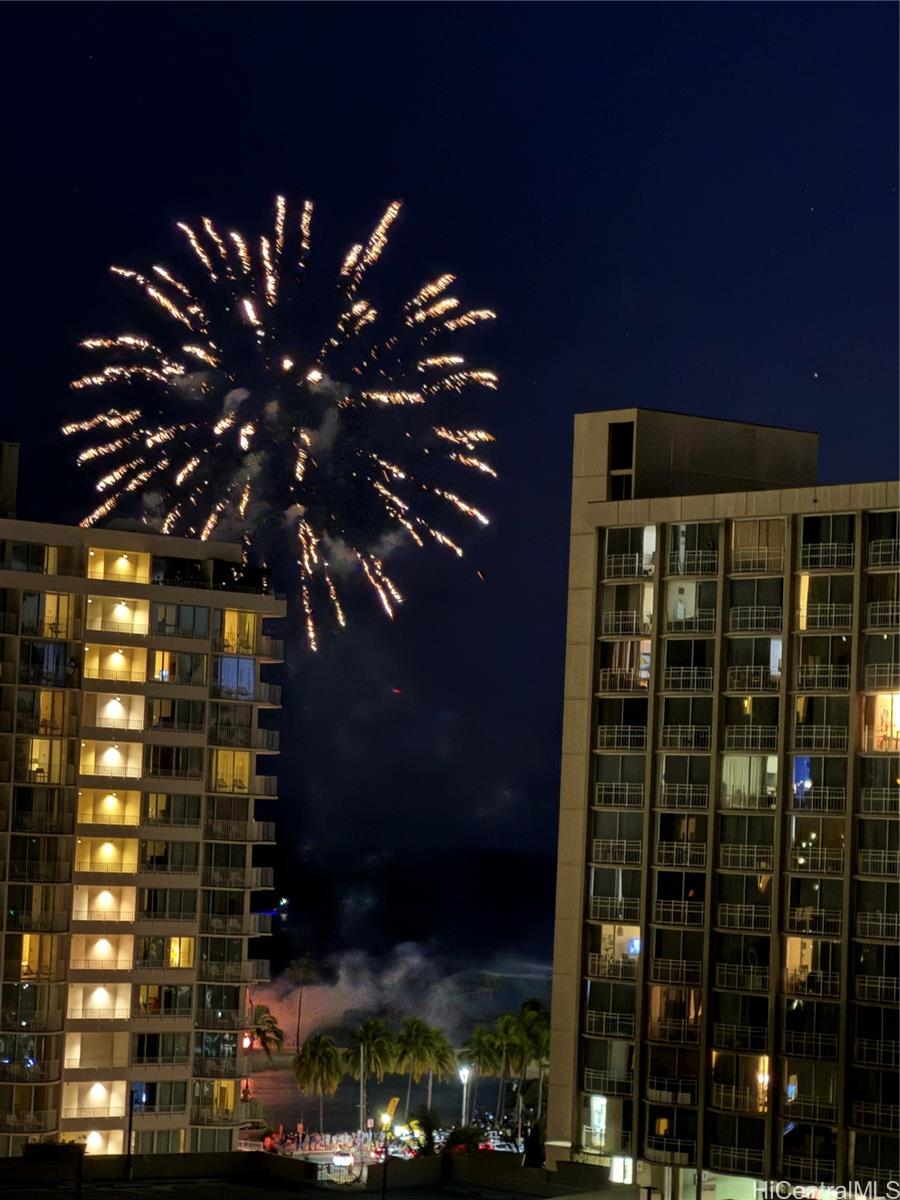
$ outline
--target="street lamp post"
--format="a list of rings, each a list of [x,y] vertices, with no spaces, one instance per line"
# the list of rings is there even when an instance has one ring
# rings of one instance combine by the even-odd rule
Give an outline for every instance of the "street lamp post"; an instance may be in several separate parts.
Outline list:
[[[470,1075],[470,1069],[466,1066],[459,1067],[459,1077],[462,1087],[461,1125],[465,1126],[467,1122],[468,1092],[468,1086]]]
[[[388,1113],[382,1113],[380,1119],[383,1131],[383,1138],[384,1154],[382,1170],[381,1191],[381,1196],[383,1200],[386,1194],[387,1173],[389,1152],[389,1139],[391,1120],[391,1115]]]

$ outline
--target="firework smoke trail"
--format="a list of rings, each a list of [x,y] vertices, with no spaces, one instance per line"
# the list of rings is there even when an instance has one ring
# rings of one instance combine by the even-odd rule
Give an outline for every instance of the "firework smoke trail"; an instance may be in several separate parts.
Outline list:
[[[469,361],[465,340],[496,315],[488,308],[466,308],[454,292],[457,277],[445,272],[417,287],[401,305],[377,305],[366,295],[401,213],[401,202],[390,203],[371,231],[325,267],[316,269],[311,200],[293,207],[279,194],[266,230],[253,237],[219,227],[207,216],[177,224],[184,252],[183,270],[155,264],[147,274],[117,265],[111,273],[149,303],[149,331],[96,334],[80,342],[95,364],[71,385],[78,393],[99,389],[128,398],[63,426],[63,435],[89,439],[76,456],[77,464],[100,468],[95,486],[103,501],[81,521],[86,528],[111,515],[139,516],[147,526],[165,533],[243,541],[245,553],[293,575],[297,612],[311,650],[319,647],[321,622],[343,629],[350,616],[344,591],[360,578],[379,608],[393,619],[404,597],[385,568],[384,555],[403,542],[418,550],[429,543],[462,558],[464,537],[442,527],[450,519],[481,527],[490,521],[482,508],[460,494],[465,483],[496,478],[496,470],[484,457],[493,435],[466,423],[472,401],[499,385],[495,373]]]

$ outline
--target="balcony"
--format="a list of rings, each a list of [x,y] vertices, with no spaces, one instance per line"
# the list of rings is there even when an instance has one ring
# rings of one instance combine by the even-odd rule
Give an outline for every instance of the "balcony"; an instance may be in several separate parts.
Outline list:
[[[19,931],[28,932],[66,932],[68,928],[69,914],[64,912],[18,912],[8,909],[6,916],[6,926],[7,932]]]
[[[702,978],[703,963],[699,960],[688,960],[669,958],[651,958],[649,965],[649,971],[651,982],[658,983],[688,985],[700,985]]]
[[[604,578],[610,579],[631,578],[642,578],[652,575],[655,563],[655,554],[627,553],[607,555],[604,564]]]
[[[658,1162],[663,1162],[674,1165],[685,1166],[693,1165],[696,1158],[696,1142],[688,1140],[648,1134],[645,1139],[645,1152],[647,1156]]]
[[[710,1144],[709,1148],[710,1160],[710,1167],[715,1171],[730,1174],[747,1174],[762,1179],[764,1172],[764,1154],[763,1150],[748,1149]]]
[[[781,606],[766,606],[753,605],[749,606],[737,606],[729,608],[729,632],[751,632],[780,631],[783,623],[783,611]]]
[[[850,667],[843,665],[801,665],[798,670],[797,686],[800,691],[816,691],[845,690],[849,688],[850,676]]]
[[[273,868],[263,867],[214,866],[205,866],[202,873],[203,885],[209,887],[253,889],[268,889],[274,886]]]
[[[890,630],[900,627],[900,601],[878,601],[867,604],[866,615],[866,624],[868,628],[875,630]]]
[[[34,964],[23,961],[18,957],[4,961],[3,965],[4,973],[4,979],[8,981],[15,980],[31,983],[60,982],[66,978],[66,966],[64,961],[58,960],[51,965],[47,964]]]
[[[881,1003],[897,1003],[900,998],[900,982],[895,976],[862,974],[855,977],[855,995],[857,1000]]]
[[[668,573],[672,575],[713,575],[717,573],[718,567],[718,552],[714,550],[689,550],[681,553],[673,552],[668,555]]]
[[[893,729],[888,731],[865,726],[862,731],[862,742],[860,749],[865,753],[882,753],[895,754],[900,753],[900,733]]]
[[[729,666],[726,675],[726,690],[739,692],[742,694],[758,692],[778,692],[782,677],[767,666]]]
[[[642,675],[636,670],[602,669],[598,672],[597,689],[598,693],[646,692],[649,680],[646,675]]]
[[[131,635],[143,637],[147,636],[149,630],[147,623],[138,620],[122,622],[100,617],[90,616],[86,622],[86,629],[90,632],[96,632],[109,633],[117,635]],[[159,632],[154,629],[154,633]]]
[[[672,783],[663,783],[660,790],[660,796],[659,807],[681,810],[687,809],[692,810],[704,809],[708,808],[709,792],[708,784]]]
[[[209,1106],[195,1106],[190,1109],[190,1125],[225,1127],[235,1126],[245,1119],[244,1110],[246,1106],[242,1105],[240,1111],[220,1109]]]
[[[589,898],[589,918],[595,920],[606,920],[630,923],[639,921],[640,902],[638,898],[615,898],[594,896]]]
[[[715,912],[716,923],[722,929],[768,931],[771,927],[771,912],[770,908],[752,904],[729,903],[716,905]]]
[[[0,1112],[0,1132],[20,1134],[36,1134],[54,1131],[57,1127],[58,1121],[57,1112],[45,1110],[32,1112]]]
[[[789,1183],[825,1185],[834,1183],[836,1176],[836,1164],[834,1160],[809,1158],[802,1156],[782,1155],[782,1178]]]
[[[663,749],[693,749],[708,750],[711,742],[711,727],[707,725],[692,725],[663,725],[661,731],[661,745]]]
[[[869,543],[867,561],[869,567],[895,567],[900,566],[900,539],[878,539]]]
[[[698,1101],[698,1080],[691,1078],[676,1078],[665,1076],[649,1076],[647,1083],[647,1099],[652,1102],[665,1104],[696,1105]]]
[[[793,811],[811,812],[844,813],[846,806],[846,789],[842,787],[826,787],[814,786],[805,790],[801,789],[792,792],[790,798],[790,806]]]
[[[747,1087],[713,1082],[712,1087],[712,1105],[716,1108],[731,1112],[764,1113],[768,1111],[767,1092],[766,1087]]]
[[[267,706],[278,707],[281,703],[281,686],[260,682],[251,687],[246,687],[242,685],[234,685],[219,681],[214,681],[210,687],[210,694],[213,699],[235,700],[245,702],[255,702]]]
[[[757,844],[742,843],[738,844],[720,843],[718,850],[718,867],[722,869],[735,869],[755,872],[771,872],[773,868],[773,861],[774,851],[772,846]]]
[[[866,690],[877,691],[892,691],[900,690],[900,666],[892,663],[875,663],[864,666],[864,686]]]
[[[844,850],[839,848],[834,849],[821,847],[793,847],[790,854],[790,870],[796,872],[823,874],[841,874],[844,868]]]
[[[197,975],[199,979],[209,982],[246,982],[267,981],[270,976],[270,964],[268,960],[244,960],[229,962],[200,962],[197,966]]]
[[[201,869],[199,861],[186,861],[172,862],[149,858],[141,860],[132,870],[135,874],[144,875],[157,875],[196,876],[200,874]],[[191,843],[192,847],[197,844]]]
[[[900,1132],[900,1105],[896,1104],[853,1101],[852,1110],[851,1124],[862,1129],[879,1130],[887,1132]]]
[[[725,750],[775,750],[777,746],[778,730],[777,726],[755,725],[730,725],[725,727]]]
[[[594,784],[594,806],[599,807],[642,807],[644,800],[644,787],[643,783],[600,782]]]
[[[782,1093],[780,1100],[781,1113],[785,1117],[799,1121],[806,1121],[833,1124],[837,1121],[837,1106],[834,1102],[808,1096],[797,1096],[792,1100]]]
[[[713,685],[713,668],[699,667],[667,667],[664,672],[663,690],[681,692],[711,692]]]
[[[263,936],[271,933],[272,915],[263,913],[255,913],[247,915],[233,914],[203,913],[200,918],[200,932],[207,934],[242,936]]]
[[[713,1040],[717,1047],[727,1049],[765,1052],[767,1043],[767,1032],[765,1027],[717,1022],[713,1024]]]
[[[694,614],[679,617],[671,616],[666,618],[666,632],[672,634],[695,633],[701,632],[706,633],[714,633],[716,628],[716,609],[698,609]]]
[[[646,748],[646,737],[647,731],[645,726],[601,725],[597,727],[597,750],[609,749],[642,750]]]
[[[44,1060],[39,1062],[32,1061],[32,1065],[27,1065],[23,1063],[0,1062],[0,1082],[19,1083],[45,1083],[57,1081],[60,1077],[60,1060]]]
[[[32,861],[20,859],[10,859],[8,863],[8,872],[7,877],[10,882],[50,883],[68,883],[71,877],[72,865],[68,862],[52,862]]]
[[[657,842],[656,849],[656,865],[665,866],[705,867],[707,858],[707,847],[705,843],[697,843],[677,841]]]
[[[628,865],[640,865],[642,858],[642,842],[635,840],[594,839],[592,845],[592,861],[598,863]]]
[[[801,560],[800,564],[802,569],[823,569],[852,568],[854,564],[854,545],[848,542],[833,543],[813,543],[801,546]]]
[[[783,1050],[785,1054],[793,1056],[832,1060],[837,1058],[837,1035],[803,1031],[783,1030]]]
[[[900,851],[885,849],[859,849],[857,859],[857,869],[859,874],[895,877],[900,873]]]
[[[900,914],[885,912],[859,912],[856,916],[856,935],[862,937],[889,940],[897,940],[900,936]]]
[[[619,610],[601,613],[601,636],[648,636],[652,630],[652,616],[636,610]]]
[[[633,1014],[623,1014],[588,1010],[585,1015],[585,1033],[592,1036],[599,1036],[622,1039],[629,1039],[635,1036],[635,1018]]]
[[[128,971],[132,970],[133,965],[130,959],[108,958],[71,958],[69,965],[71,970],[102,971]]]
[[[892,1040],[857,1038],[854,1041],[854,1058],[859,1064],[886,1067],[895,1067],[900,1066],[900,1042]]]
[[[826,972],[801,968],[792,968],[784,970],[783,987],[785,994],[827,998],[840,998],[840,975],[836,972]]]
[[[279,747],[279,731],[263,729],[253,729],[248,726],[215,723],[209,726],[209,744],[215,746],[258,749],[278,752]],[[196,732],[203,731],[201,726]]]
[[[804,725],[796,725],[794,729],[794,749],[803,750],[846,751],[848,743],[848,729],[844,726],[817,724],[808,724]]]
[[[248,1012],[239,1010],[199,1009],[195,1013],[195,1028],[206,1030],[239,1031],[249,1028],[253,1017]]]
[[[842,914],[840,909],[832,908],[815,908],[811,906],[790,907],[787,916],[787,931],[791,933],[799,933],[820,934],[828,936],[840,936],[842,928]]]
[[[118,682],[141,683],[146,682],[146,668],[130,668],[114,669],[103,666],[85,666],[84,671],[84,678],[92,680],[106,680]]]
[[[72,1021],[86,1020],[91,1021],[119,1021],[131,1019],[132,1009],[127,1006],[107,1006],[105,1007],[78,1007],[70,1008],[66,1014],[67,1020]]]
[[[699,926],[703,924],[705,915],[705,905],[703,901],[663,900],[657,900],[654,905],[653,916],[654,921],[659,924],[676,925]]]
[[[72,910],[72,921],[91,922],[130,922],[134,920],[135,916],[134,910],[123,908],[102,908],[95,907]]]
[[[215,1078],[240,1078],[242,1074],[246,1074],[247,1063],[245,1059],[240,1060],[235,1057],[198,1056],[193,1060],[193,1073],[194,1077]]]
[[[12,828],[14,832],[36,833],[43,834],[72,834],[74,827],[74,817],[73,813],[55,812],[26,812],[14,811],[12,817]],[[6,814],[0,812],[0,830],[6,827]]]
[[[589,953],[587,957],[587,974],[594,978],[603,978],[630,981],[636,980],[638,972],[638,959],[634,958],[595,953]]]
[[[770,973],[768,967],[764,967],[736,964],[717,963],[716,967],[715,982],[716,986],[724,989],[756,992],[768,991],[770,982]]]
[[[804,613],[801,609],[798,623],[801,630],[847,630],[852,628],[853,617],[851,604],[840,603],[838,604],[813,604],[808,606]]]
[[[161,1008],[157,1005],[143,1004],[132,1008],[129,1015],[130,1019],[165,1020],[181,1022],[190,1022],[192,1011],[189,1007],[171,1007]]]
[[[242,821],[213,819],[206,822],[204,836],[208,839],[220,841],[248,842],[258,844],[275,842],[275,822]]]
[[[860,791],[860,810],[862,813],[900,815],[900,788],[894,787],[870,788],[863,787]]]
[[[58,1010],[47,1012],[25,1012],[14,1010],[12,1012],[4,1011],[0,1016],[0,1027],[9,1030],[14,1029],[17,1033],[26,1032],[62,1032],[64,1025],[64,1015],[62,1011]]]
[[[630,1096],[633,1088],[633,1073],[629,1071],[618,1074],[610,1071],[586,1068],[584,1072],[583,1080],[584,1090],[590,1092],[597,1092],[607,1095],[617,1095]]]

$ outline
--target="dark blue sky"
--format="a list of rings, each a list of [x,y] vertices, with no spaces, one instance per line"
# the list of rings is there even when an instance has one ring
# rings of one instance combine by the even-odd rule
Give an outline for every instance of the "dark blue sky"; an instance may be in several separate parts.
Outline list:
[[[501,313],[488,347],[505,386],[484,402],[485,420],[499,435],[494,523],[474,555],[487,581],[438,557],[397,568],[411,600],[394,627],[369,618],[311,665],[301,660],[289,681],[278,856],[290,875],[297,934],[352,946],[380,925],[387,941],[431,935],[448,951],[478,945],[549,947],[558,758],[571,414],[598,406],[641,405],[819,429],[823,482],[894,476],[897,464],[897,7],[885,4],[76,4],[6,6],[5,117],[6,406],[0,435],[23,441],[22,514],[68,520],[80,514],[75,479],[55,430],[76,409],[65,382],[81,366],[72,349],[79,335],[116,325],[120,309],[104,269],[113,258],[138,264],[176,249],[171,220],[205,211],[251,229],[268,214],[273,193],[314,197],[339,245],[366,228],[388,198],[403,197],[407,210],[389,253],[417,277],[452,268],[471,297]]]

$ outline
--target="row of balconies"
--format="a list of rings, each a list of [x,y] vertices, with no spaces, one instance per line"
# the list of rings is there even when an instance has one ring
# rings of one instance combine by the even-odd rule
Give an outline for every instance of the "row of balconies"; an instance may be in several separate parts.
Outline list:
[[[850,667],[839,664],[800,665],[797,672],[796,690],[803,692],[832,691],[848,691],[850,684]],[[762,692],[775,693],[781,688],[781,675],[764,666],[729,666],[726,672],[726,690],[742,695]],[[713,691],[714,671],[707,667],[666,667],[663,674],[662,690],[671,692],[709,694]],[[649,688],[649,674],[637,670],[605,668],[598,672],[597,693],[626,693],[646,694]],[[887,690],[900,688],[900,666],[890,663],[865,664],[863,671],[863,685],[866,690]]]
[[[782,605],[739,605],[728,607],[727,633],[781,633],[784,626],[784,610]],[[848,603],[813,603],[796,613],[794,632],[817,630],[843,632],[853,629],[853,606]],[[600,619],[600,635],[604,637],[647,637],[653,632],[654,618],[651,612],[632,609],[602,611]],[[685,633],[715,633],[719,614],[715,608],[703,608],[682,616],[666,616],[663,632],[672,634]],[[866,603],[864,628],[874,632],[894,630],[900,626],[900,602],[893,600],[877,600]]]
[[[849,743],[848,726],[819,723],[794,724],[791,748],[798,751],[847,751]],[[726,725],[724,732],[724,750],[756,750],[773,751],[777,749],[778,725]],[[641,751],[647,749],[647,725],[600,724],[596,728],[596,750]],[[674,724],[661,726],[658,743],[661,749],[707,751],[711,748],[712,729],[710,725],[688,724]],[[863,727],[860,749],[863,753],[897,753],[900,749],[900,735],[889,735],[868,727]]]
[[[855,549],[852,542],[830,542],[800,545],[800,569],[815,570],[852,569],[855,564]],[[732,547],[730,554],[730,573],[783,573],[785,562],[784,549],[765,546]],[[717,550],[705,549],[670,553],[667,560],[668,575],[689,575],[711,576],[718,573],[719,555]],[[656,554],[631,553],[606,555],[603,576],[608,579],[645,578],[655,573]],[[867,566],[872,567],[900,566],[900,542],[896,539],[878,539],[869,543],[867,549]]]
[[[844,813],[846,808],[846,789],[842,787],[815,787],[802,791],[790,792],[787,806],[797,812]],[[662,809],[687,810],[706,810],[709,804],[709,784],[661,783],[655,807]],[[595,808],[642,808],[644,803],[644,787],[643,783],[599,782],[594,784],[593,801]],[[900,814],[900,788],[864,788],[859,792],[859,811],[864,814],[881,815]],[[751,796],[729,792],[720,806],[727,809],[772,810],[775,806],[774,797],[769,795]]]
[[[74,874],[116,875],[119,880],[124,876],[157,876],[202,877],[203,885],[209,887],[253,889],[267,889],[274,886],[273,869],[267,867],[203,866],[199,863],[109,862],[105,860],[81,859],[74,863]],[[0,859],[0,880],[5,876],[10,882],[49,883],[67,883],[71,881],[73,870],[72,862],[46,862],[11,859],[6,864]],[[98,909],[96,913],[109,912],[109,920],[132,920],[133,912],[126,916],[119,910]],[[72,913],[73,920],[98,920],[103,918],[92,913],[86,916],[79,910]]]

